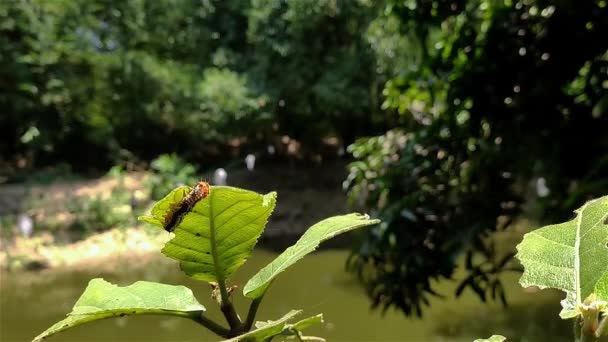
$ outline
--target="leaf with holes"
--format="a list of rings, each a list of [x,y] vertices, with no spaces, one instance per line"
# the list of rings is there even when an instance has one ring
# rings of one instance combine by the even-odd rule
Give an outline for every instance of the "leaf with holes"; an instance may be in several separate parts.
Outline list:
[[[209,195],[195,204],[191,211],[186,214],[174,230],[175,235],[165,246],[161,251],[169,257],[178,260],[181,268],[185,273],[193,278],[209,282],[223,281],[241,266],[250,255],[268,220],[276,204],[276,192],[263,195],[254,192],[226,186],[212,186]],[[163,228],[164,216],[187,195],[191,188],[186,186],[175,189],[164,198],[155,204],[151,211],[151,215],[140,217],[141,220]]]
[[[176,286],[143,281],[139,281],[129,286],[120,287],[98,278],[90,281],[84,292],[75,304],[71,313],[63,320],[55,324],[34,339],[34,341],[40,341],[51,335],[88,322],[114,317],[121,317],[127,315],[149,315],[153,314],[170,315],[196,320],[206,310],[193,295],[191,290],[183,286]]]
[[[573,220],[564,223],[546,226],[526,234],[523,240],[517,247],[518,252],[516,256],[524,266],[524,273],[519,281],[523,287],[534,286],[541,288],[555,288],[566,292],[567,296],[562,302],[563,309],[559,315],[563,318],[571,318],[581,314],[581,308],[591,303],[585,303],[586,298],[593,298],[593,304],[597,307],[608,307],[608,195],[588,202],[576,211],[577,215]]]
[[[270,284],[278,274],[295,263],[306,255],[312,252],[324,241],[351,230],[379,223],[381,221],[374,219],[370,219],[368,215],[354,214],[348,214],[346,215],[334,216],[317,223],[308,229],[295,244],[287,249],[269,264],[263,268],[247,282],[243,290],[244,295],[251,298],[256,298],[262,296]]]

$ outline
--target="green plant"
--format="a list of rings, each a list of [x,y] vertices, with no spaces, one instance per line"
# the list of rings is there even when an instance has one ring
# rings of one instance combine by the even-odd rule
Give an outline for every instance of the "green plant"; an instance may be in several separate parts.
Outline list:
[[[105,0],[76,0],[72,1],[0,1],[0,54],[6,57],[0,65],[0,104],[4,115],[0,116],[0,134],[6,143],[0,144],[0,155],[27,160],[29,165],[46,165],[66,161],[77,171],[109,166],[128,154],[138,160],[148,160],[165,151],[179,151],[194,158],[218,156],[218,151],[235,140],[252,145],[286,134],[314,147],[327,135],[343,135],[348,143],[356,134],[369,133],[371,126],[381,126],[379,89],[386,79],[375,68],[375,54],[365,36],[366,28],[379,11],[375,1],[304,0],[300,1],[236,0],[181,1],[161,0],[152,2],[134,1],[116,3]]]
[[[192,278],[210,283],[213,289],[211,295],[217,302],[228,323],[228,328],[211,320],[204,313],[206,309],[195,299],[191,290],[183,286],[173,286],[150,282],[140,281],[125,287],[119,287],[99,278],[91,281],[67,318],[57,323],[34,339],[38,341],[46,337],[80,324],[101,319],[128,315],[159,314],[188,318],[204,326],[219,335],[237,341],[269,341],[272,337],[280,335],[294,335],[302,340],[301,331],[307,327],[322,322],[322,315],[312,316],[294,323],[288,323],[302,311],[298,310],[291,311],[278,320],[256,323],[253,331],[256,313],[270,285],[278,274],[317,248],[321,242],[348,231],[377,223],[366,215],[352,214],[337,216],[326,219],[310,227],[299,240],[251,278],[244,287],[243,295],[252,300],[246,317],[243,321],[236,312],[231,299],[235,287],[229,285],[229,278],[249,257],[276,204],[276,193],[272,192],[265,195],[232,187],[213,186],[208,197],[196,203],[190,212],[185,215],[174,231],[175,235],[162,249],[163,254],[178,261],[182,270]],[[166,215],[192,190],[187,185],[175,189],[154,205],[149,216],[141,216],[140,220],[162,228]]]
[[[105,198],[99,195],[91,198],[81,198],[66,203],[66,209],[74,216],[69,228],[73,231],[81,234],[85,234],[104,231],[118,225],[127,225],[133,219],[131,214],[130,199],[130,192],[119,186],[111,190],[109,198]]]
[[[487,242],[494,232],[507,228],[522,210],[534,218],[560,221],[584,199],[598,197],[608,191],[606,153],[608,145],[607,127],[608,43],[608,8],[605,1],[489,0],[388,0],[383,2],[386,29],[385,49],[393,49],[399,59],[407,62],[385,86],[383,107],[400,113],[399,122],[383,135],[358,141],[349,148],[356,160],[349,167],[348,185],[353,199],[367,206],[369,211],[384,223],[367,231],[365,240],[351,258],[350,267],[360,276],[375,306],[382,308],[396,307],[406,314],[418,314],[436,292],[435,281],[463,276],[453,292],[457,295],[464,288],[472,290],[484,301],[498,291],[501,272],[511,270],[508,254],[502,255]],[[463,255],[473,264],[459,263]],[[395,43],[407,41],[407,47]]]
[[[90,199],[83,199],[76,202],[72,202],[65,207],[74,215],[74,219],[69,228],[73,231],[84,234],[103,231],[125,221],[125,216],[115,209],[116,203],[98,196]]]
[[[162,154],[151,162],[151,167],[155,172],[146,183],[146,187],[149,189],[151,198],[158,201],[161,197],[175,187],[181,185],[194,183],[196,179],[195,175],[197,170],[194,165],[186,162],[181,158],[175,154]]]
[[[519,283],[524,287],[535,286],[541,289],[552,288],[566,292],[566,298],[561,301],[562,309],[559,315],[563,319],[574,319],[574,327],[575,341],[598,341],[603,337],[608,337],[608,195],[588,202],[576,211],[576,217],[567,222],[546,226],[526,234],[517,248],[518,252],[516,256],[525,268]]]

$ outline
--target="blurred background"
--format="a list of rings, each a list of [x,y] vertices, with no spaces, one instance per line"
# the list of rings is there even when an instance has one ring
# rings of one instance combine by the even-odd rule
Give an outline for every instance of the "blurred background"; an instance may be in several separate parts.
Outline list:
[[[257,250],[232,282],[241,284],[321,218],[358,210],[383,220],[378,226],[334,240],[278,278],[262,306],[258,319],[275,319],[294,307],[304,309],[307,314],[325,313],[326,324],[310,332],[335,341],[466,341],[499,333],[514,341],[571,341],[571,323],[558,319],[560,293],[519,288],[520,266],[512,255],[523,234],[546,223],[567,220],[586,200],[608,194],[608,2],[604,0],[126,0],[0,0],[0,341],[28,341],[67,313],[92,276],[125,285],[139,279],[191,286],[201,302],[213,308],[207,286],[189,279],[158,252],[169,234],[135,220],[174,187],[201,179],[259,191],[278,191],[278,205]],[[56,341],[214,339],[188,320],[133,317],[92,323],[57,336]],[[243,310],[247,302],[237,294],[236,305]]]

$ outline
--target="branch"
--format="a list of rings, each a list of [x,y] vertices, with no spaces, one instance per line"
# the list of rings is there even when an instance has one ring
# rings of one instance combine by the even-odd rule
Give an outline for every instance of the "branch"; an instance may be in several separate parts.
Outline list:
[[[216,334],[222,337],[227,338],[231,338],[231,330],[230,330],[220,325],[214,321],[204,316],[204,311],[199,314],[189,316],[194,321],[202,325]]]

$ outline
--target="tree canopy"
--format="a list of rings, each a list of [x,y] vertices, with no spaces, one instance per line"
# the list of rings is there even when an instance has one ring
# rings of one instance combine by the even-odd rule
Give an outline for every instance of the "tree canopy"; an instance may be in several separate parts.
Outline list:
[[[456,289],[456,295],[470,287],[483,299],[489,296],[505,299],[498,273],[513,267],[508,264],[511,254],[501,255],[487,237],[492,232],[508,227],[527,199],[537,201],[545,215],[562,218],[589,198],[598,197],[608,189],[608,114],[608,11],[605,1],[447,1],[413,0],[387,2],[384,20],[397,20],[403,36],[417,42],[419,48],[405,53],[417,53],[420,62],[386,83],[384,107],[396,109],[402,116],[400,125],[381,136],[360,140],[349,149],[357,160],[351,164],[348,182],[353,198],[364,198],[383,223],[367,236],[350,264],[364,282],[375,305],[387,308],[394,305],[407,313],[421,313],[421,307],[434,292],[430,282],[434,279],[452,278],[463,253],[467,255],[465,264],[468,274]]]
[[[235,139],[246,144],[271,143],[285,134],[314,149],[322,137],[335,136],[351,143],[357,135],[373,132],[369,118],[379,112],[379,94],[383,81],[375,70],[375,56],[366,37],[366,29],[376,12],[373,2],[297,1],[147,1],[135,0],[120,2],[101,0],[54,1],[41,0],[0,3],[0,40],[2,52],[0,100],[4,113],[0,119],[1,133],[8,143],[2,146],[1,156],[26,159],[31,165],[43,165],[65,161],[78,168],[104,167],[124,158],[151,159],[160,153],[175,151],[193,158],[214,157],[222,154]]]

